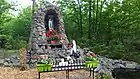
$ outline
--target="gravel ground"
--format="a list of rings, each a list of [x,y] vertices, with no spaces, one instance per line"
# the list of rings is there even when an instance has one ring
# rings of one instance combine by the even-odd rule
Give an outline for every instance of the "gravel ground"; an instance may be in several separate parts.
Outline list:
[[[38,74],[36,69],[31,69],[23,71],[20,71],[19,68],[15,68],[5,67],[0,67],[0,79],[37,79],[38,78]],[[64,71],[59,71],[61,72],[53,72],[45,73],[41,73],[41,79],[66,79],[65,76],[66,76]],[[78,70],[74,71],[70,71],[70,79],[92,79],[92,77],[89,77],[89,72],[84,70]]]

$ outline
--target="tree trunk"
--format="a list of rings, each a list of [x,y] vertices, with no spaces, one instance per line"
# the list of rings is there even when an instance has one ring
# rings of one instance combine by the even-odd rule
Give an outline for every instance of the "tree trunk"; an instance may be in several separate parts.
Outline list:
[[[91,0],[89,0],[89,24],[88,37],[90,40],[91,36],[91,32],[90,34],[91,30],[90,31],[91,27]]]
[[[27,49],[30,50],[31,50],[32,46],[31,48],[32,44],[31,46],[32,35],[33,27],[31,24],[30,36],[29,38],[28,45]],[[34,10],[35,6],[35,0],[31,0],[33,1],[32,8],[32,22],[33,20],[33,16],[35,9]]]
[[[81,1],[80,0],[76,0],[78,1],[79,9],[80,21],[80,26],[81,38],[83,36],[83,32],[82,21],[82,16],[81,5]]]
[[[99,33],[99,34],[102,33],[101,29],[103,29],[101,28],[105,26],[102,26],[102,11],[105,0],[103,1],[101,1],[100,9],[100,13],[99,26],[99,31],[98,29]],[[102,35],[98,35],[99,39],[99,41],[100,41],[102,37],[101,38]]]
[[[95,2],[97,1],[93,0],[93,11],[92,9],[93,16],[92,14],[93,18],[92,23],[93,24],[92,29],[93,33],[95,33],[95,26],[96,28],[95,21]]]
[[[96,3],[97,3],[96,8],[96,21],[95,22],[96,30],[95,33],[97,37],[98,35],[98,4],[99,0],[97,0]]]

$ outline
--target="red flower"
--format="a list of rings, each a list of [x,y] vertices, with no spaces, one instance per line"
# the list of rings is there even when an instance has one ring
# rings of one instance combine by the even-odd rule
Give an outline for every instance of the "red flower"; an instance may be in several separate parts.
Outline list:
[[[53,31],[51,30],[49,30],[46,34],[47,37],[52,37],[53,35]]]
[[[95,57],[96,55],[94,53],[90,53],[90,55]]]
[[[33,59],[37,59],[37,56],[33,56]]]
[[[97,56],[93,53],[88,53],[87,56],[94,57],[95,57]]]

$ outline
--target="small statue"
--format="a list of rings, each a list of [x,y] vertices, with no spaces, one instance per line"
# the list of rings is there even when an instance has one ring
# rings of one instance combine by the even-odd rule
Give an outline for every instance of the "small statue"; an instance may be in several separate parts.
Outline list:
[[[49,29],[49,30],[53,29],[53,16],[52,17],[50,14],[48,23]]]
[[[49,29],[52,29],[53,27],[53,23],[52,19],[49,19]]]

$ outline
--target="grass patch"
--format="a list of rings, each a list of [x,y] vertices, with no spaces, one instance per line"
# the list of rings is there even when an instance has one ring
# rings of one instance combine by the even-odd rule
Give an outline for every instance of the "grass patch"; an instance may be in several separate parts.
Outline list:
[[[12,55],[19,55],[19,50],[12,50],[0,49],[0,58],[4,58],[8,57]]]

